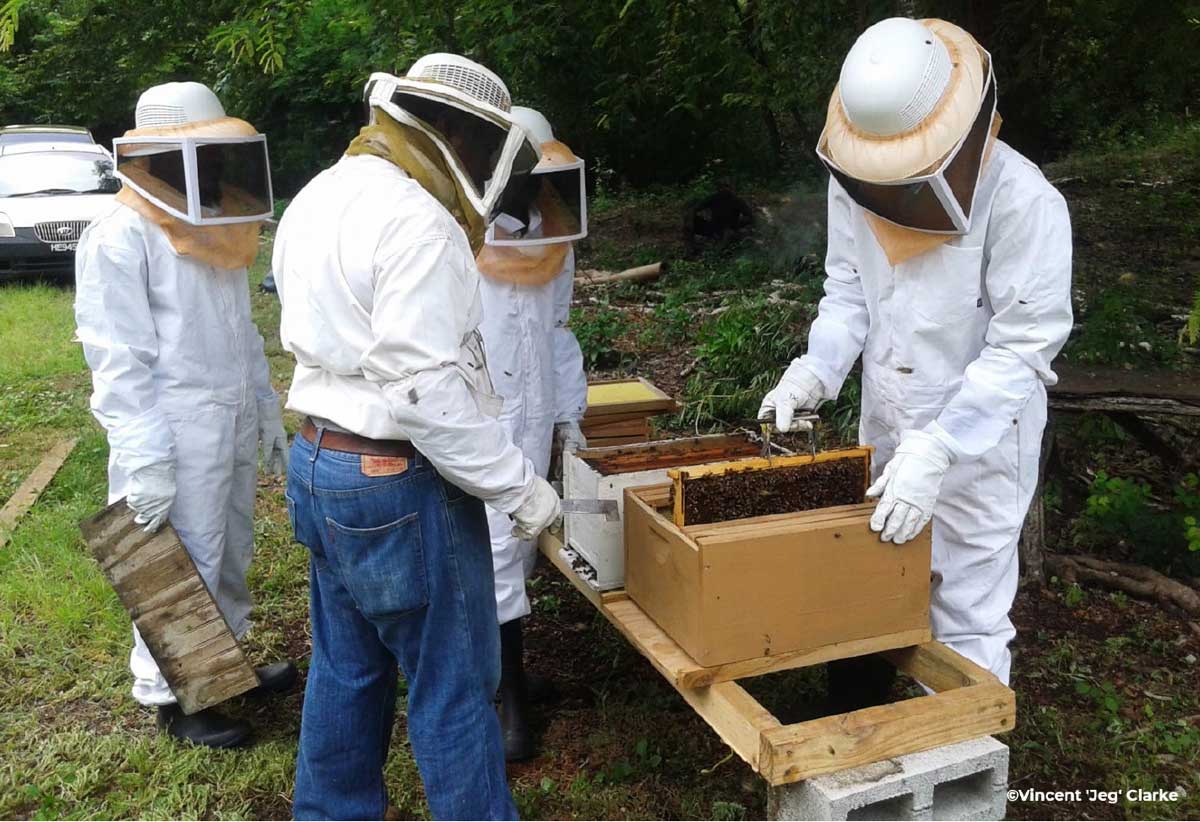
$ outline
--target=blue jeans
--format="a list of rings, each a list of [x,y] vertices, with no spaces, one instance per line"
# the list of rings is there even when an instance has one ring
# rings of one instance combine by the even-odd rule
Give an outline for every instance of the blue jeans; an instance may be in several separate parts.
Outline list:
[[[489,538],[483,503],[444,481],[424,457],[417,455],[406,466],[320,447],[316,445],[297,435],[290,451],[287,502],[295,537],[310,550],[312,653],[303,710],[293,810],[296,819],[382,819],[388,804],[383,772],[394,722],[398,664],[407,679],[408,734],[433,816],[440,819],[517,819],[507,782],[499,724],[493,701],[499,681],[499,642]]]

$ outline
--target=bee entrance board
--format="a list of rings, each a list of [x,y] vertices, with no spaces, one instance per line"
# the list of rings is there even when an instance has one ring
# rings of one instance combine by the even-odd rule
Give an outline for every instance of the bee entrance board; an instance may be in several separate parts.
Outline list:
[[[779,655],[827,651],[832,659],[856,642],[870,641],[876,650],[908,645],[929,639],[930,529],[904,545],[885,544],[867,526],[875,505],[862,502],[871,450],[863,448],[794,457],[744,460],[669,471],[673,484],[625,490],[626,591],[631,599],[698,664],[708,667]],[[765,477],[841,461],[858,476],[852,502],[715,522],[694,522],[687,519],[686,499],[694,480],[717,479],[735,483],[754,473]],[[826,503],[838,500],[813,493],[806,498]]]
[[[89,548],[132,619],[184,713],[191,714],[259,686],[258,678],[174,529],[168,524],[154,534],[147,534],[142,526],[133,522],[133,513],[121,499],[79,525]]]
[[[677,526],[706,524],[762,516],[775,515],[863,503],[869,478],[871,448],[857,448],[790,457],[741,460],[693,468],[682,468],[671,471],[674,521]]]

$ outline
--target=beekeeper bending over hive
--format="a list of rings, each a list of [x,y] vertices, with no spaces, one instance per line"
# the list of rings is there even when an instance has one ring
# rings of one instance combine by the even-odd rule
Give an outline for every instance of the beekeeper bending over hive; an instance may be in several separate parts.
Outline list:
[[[575,266],[572,242],[586,236],[586,210],[583,161],[556,139],[546,118],[533,109],[515,106],[511,116],[540,148],[540,160],[526,181],[505,203],[477,260],[483,311],[482,333],[496,392],[505,399],[499,420],[541,477],[547,475],[553,440],[566,451],[587,446],[579,425],[586,408],[587,382],[580,345],[567,325],[572,297]],[[529,695],[523,663],[523,618],[531,612],[524,584],[537,556],[534,542],[514,536],[511,519],[501,509],[488,508],[501,644],[500,714],[506,758],[513,761],[531,758],[536,750],[529,724]]]
[[[1036,486],[1041,435],[1046,421],[1046,386],[1057,382],[1050,365],[1071,331],[1071,230],[1066,203],[1032,163],[998,139],[997,90],[990,56],[967,32],[945,21],[893,18],[870,27],[850,49],[831,99],[817,153],[830,172],[825,295],[809,336],[807,352],[790,365],[780,382],[764,399],[760,416],[773,411],[779,428],[787,430],[795,413],[836,397],[857,357],[863,360],[860,439],[875,448],[871,494],[880,498],[870,526],[886,541],[905,543],[933,519],[931,623],[934,636],[1008,682],[1013,625],[1007,616],[1017,588],[1019,531]],[[891,680],[850,676],[860,703],[884,698]]]

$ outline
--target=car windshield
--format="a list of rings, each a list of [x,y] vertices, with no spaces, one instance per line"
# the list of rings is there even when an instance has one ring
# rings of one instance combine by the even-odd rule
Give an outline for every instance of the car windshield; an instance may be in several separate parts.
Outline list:
[[[94,143],[90,134],[79,132],[40,131],[15,131],[17,132],[0,133],[0,145],[10,145],[20,143],[47,142]]]
[[[0,158],[0,197],[87,193],[113,193],[119,190],[119,181],[113,176],[111,160],[100,154],[55,152],[43,154],[24,154]]]

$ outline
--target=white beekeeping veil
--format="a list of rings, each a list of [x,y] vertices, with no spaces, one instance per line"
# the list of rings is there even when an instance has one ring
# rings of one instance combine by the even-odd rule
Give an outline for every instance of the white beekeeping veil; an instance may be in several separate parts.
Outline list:
[[[499,77],[485,67],[459,55],[436,53],[419,58],[402,78],[382,72],[372,74],[363,92],[373,120],[378,109],[400,124],[418,129],[436,145],[465,194],[472,208],[488,223],[493,219],[509,185],[516,185],[537,163],[537,153],[524,132],[511,118],[511,100],[507,89]]]
[[[540,160],[525,179],[509,187],[499,209],[504,216],[493,223],[489,228],[487,243],[494,246],[533,246],[575,241],[587,237],[586,183],[584,161],[575,155],[567,145],[555,139],[549,123],[538,111],[524,107],[513,107],[512,114],[514,121],[521,125],[540,149]]]
[[[228,116],[212,91],[200,83],[186,82],[157,85],[140,95],[136,111],[136,128],[114,141],[115,173],[123,182],[155,206],[178,219],[195,226],[220,225],[257,222],[273,215],[273,200],[266,139],[248,123]]]
[[[818,156],[854,201],[876,217],[901,228],[951,236],[969,231],[974,196],[998,119],[996,87],[990,56],[965,30],[944,21],[894,18],[873,25],[856,40],[843,65],[840,81],[831,98],[826,123],[817,148]]]

